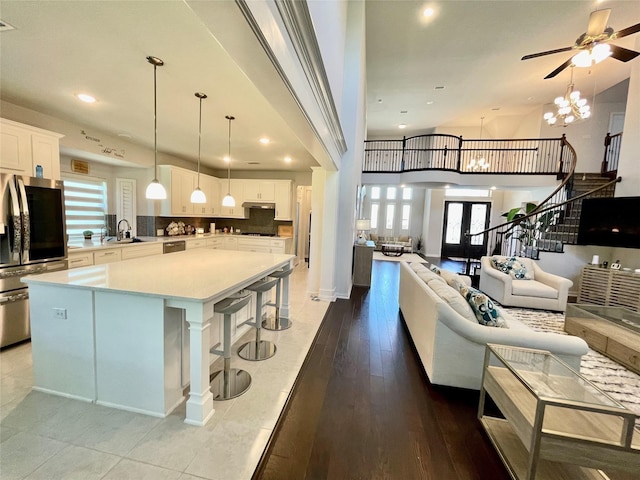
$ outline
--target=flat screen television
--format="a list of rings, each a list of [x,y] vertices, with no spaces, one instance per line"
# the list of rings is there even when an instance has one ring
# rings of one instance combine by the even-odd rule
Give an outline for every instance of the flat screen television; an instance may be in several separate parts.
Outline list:
[[[577,241],[577,245],[591,245],[630,248],[640,248],[640,197],[611,197],[609,198],[593,198],[583,200]]]

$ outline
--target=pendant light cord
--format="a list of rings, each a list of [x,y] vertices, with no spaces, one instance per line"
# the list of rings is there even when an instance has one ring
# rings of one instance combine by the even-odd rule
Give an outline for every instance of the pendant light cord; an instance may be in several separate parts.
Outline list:
[[[230,155],[231,149],[231,122],[236,118],[227,114],[226,118],[227,118],[229,122],[228,129],[228,193],[230,196],[230,173],[231,153]]]
[[[157,82],[156,78],[157,66],[154,62],[154,178],[157,179]]]

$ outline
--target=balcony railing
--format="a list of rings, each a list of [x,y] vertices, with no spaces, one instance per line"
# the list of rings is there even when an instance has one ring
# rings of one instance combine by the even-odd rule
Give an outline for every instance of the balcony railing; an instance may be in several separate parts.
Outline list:
[[[567,157],[570,153],[566,147],[567,143],[564,133],[561,138],[538,139],[506,139],[502,140],[490,139],[484,140],[478,139],[466,140],[461,137],[439,134],[431,134],[405,138],[401,140],[370,140],[365,142],[363,173],[397,173],[429,170],[452,171],[464,174],[502,174],[553,175],[564,177],[569,171]],[[483,158],[487,168],[479,167],[479,158]]]
[[[604,156],[601,168],[601,174],[609,176],[613,178],[617,174],[621,144],[622,142],[622,132],[614,135],[607,134],[604,143]]]

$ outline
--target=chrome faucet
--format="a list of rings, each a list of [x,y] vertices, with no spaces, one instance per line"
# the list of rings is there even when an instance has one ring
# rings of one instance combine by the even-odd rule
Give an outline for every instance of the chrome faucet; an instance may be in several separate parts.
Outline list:
[[[122,219],[118,222],[117,227],[117,240],[119,241],[123,239],[124,238],[128,238],[127,232],[130,232],[131,228],[129,221],[125,219]],[[126,226],[126,230],[122,230],[120,226],[122,222],[125,222]]]

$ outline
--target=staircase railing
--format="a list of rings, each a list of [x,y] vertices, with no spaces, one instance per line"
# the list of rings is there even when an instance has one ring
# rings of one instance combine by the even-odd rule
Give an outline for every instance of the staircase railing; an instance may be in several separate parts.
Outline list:
[[[546,234],[550,232],[555,223],[567,215],[572,209],[576,211],[576,205],[580,205],[583,199],[609,195],[608,188],[621,181],[621,176],[589,191],[558,203],[554,201],[555,195],[548,197],[547,201],[539,205],[534,211],[518,218],[473,234],[467,234],[466,245],[471,244],[471,237],[486,235],[487,255],[521,256],[537,259],[540,251],[563,252],[562,248],[565,243],[576,243],[575,233],[571,241],[564,241],[560,239],[546,238]],[[571,223],[577,233],[579,223],[579,211],[572,218]],[[467,267],[471,262],[472,258],[468,258]]]
[[[404,138],[400,140],[366,140],[363,163],[363,173],[395,173],[430,170],[451,171],[466,174],[528,174],[555,175],[565,178],[569,173],[566,148],[567,142],[564,134],[559,138],[533,139],[473,139],[467,140],[457,136],[441,134],[431,134]],[[487,168],[478,167],[480,158],[484,158]]]

